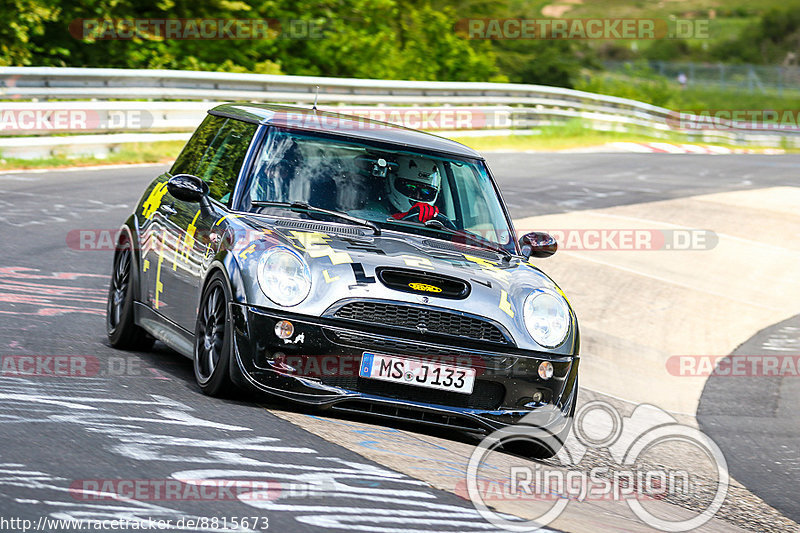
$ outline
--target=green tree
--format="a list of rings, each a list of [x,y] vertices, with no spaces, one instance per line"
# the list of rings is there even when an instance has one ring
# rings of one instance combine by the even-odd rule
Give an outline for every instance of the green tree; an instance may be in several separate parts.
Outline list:
[[[50,53],[52,50],[37,44],[37,39],[43,36],[46,21],[55,21],[60,13],[54,2],[47,0],[0,0],[0,13],[4,17],[3,23],[0,27],[0,66],[22,66],[29,65],[38,52]]]

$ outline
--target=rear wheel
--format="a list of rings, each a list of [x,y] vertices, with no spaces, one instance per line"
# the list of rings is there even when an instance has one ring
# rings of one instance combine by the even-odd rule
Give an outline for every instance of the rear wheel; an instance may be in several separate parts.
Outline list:
[[[126,238],[119,243],[115,254],[113,271],[109,289],[106,318],[107,335],[111,345],[119,349],[144,351],[151,348],[155,339],[134,323],[132,269],[133,257],[132,246]]]
[[[232,359],[232,331],[228,309],[228,302],[232,299],[225,279],[221,273],[215,272],[207,285],[202,295],[195,331],[194,366],[195,378],[202,392],[211,396],[227,396],[236,391],[236,386],[231,378],[231,372],[237,370],[231,366],[237,364]]]

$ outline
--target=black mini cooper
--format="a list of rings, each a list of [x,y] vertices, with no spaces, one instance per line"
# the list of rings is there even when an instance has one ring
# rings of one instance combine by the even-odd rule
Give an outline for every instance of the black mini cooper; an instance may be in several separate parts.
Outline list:
[[[561,289],[531,261],[555,253],[557,243],[545,233],[528,233],[517,242],[511,220],[484,159],[472,149],[437,136],[359,117],[281,106],[245,103],[221,105],[211,110],[168,172],[154,179],[121,229],[115,256],[107,310],[107,333],[113,347],[145,350],[157,339],[194,361],[196,381],[203,392],[218,396],[245,386],[308,405],[487,433],[517,422],[525,415],[547,405],[569,417],[575,410],[579,356],[578,322]]]

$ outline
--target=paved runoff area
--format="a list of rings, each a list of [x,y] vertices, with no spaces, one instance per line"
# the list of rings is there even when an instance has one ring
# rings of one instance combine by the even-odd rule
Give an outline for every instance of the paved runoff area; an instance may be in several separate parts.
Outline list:
[[[112,253],[69,246],[67,235],[77,229],[115,229],[131,211],[148,182],[165,168],[153,165],[67,171],[0,173],[0,217],[4,253],[0,261],[0,352],[4,363],[32,355],[44,369],[93,358],[98,370],[90,377],[16,376],[0,373],[0,506],[2,519],[28,520],[46,530],[67,530],[71,527],[41,520],[91,519],[161,520],[177,531],[220,531],[223,519],[243,530],[306,531],[500,531],[470,504],[466,473],[479,437],[359,417],[331,417],[259,397],[221,400],[204,397],[193,383],[191,363],[159,344],[149,353],[117,352],[106,343],[103,320]],[[625,439],[670,425],[693,437],[701,429],[724,453],[732,479],[724,503],[699,531],[800,531],[796,488],[800,482],[800,423],[795,412],[800,394],[800,268],[800,156],[641,154],[489,154],[488,158],[519,231],[550,231],[559,237],[560,252],[536,263],[560,284],[579,316],[582,338],[579,410],[599,406],[620,422],[619,437],[591,447],[605,438],[587,414],[566,446],[572,460],[532,461],[501,452],[490,455],[478,473],[478,493],[498,517],[519,522],[539,516],[562,499],[528,498],[508,489],[509,476],[525,480],[545,472],[561,480],[597,483],[622,469]],[[695,491],[636,500],[649,514],[667,520],[688,519],[712,503],[716,488],[713,465],[702,453],[675,443],[642,451],[637,461],[655,468],[681,468],[690,474]],[[564,498],[563,509],[546,528],[555,531],[654,531],[624,496],[608,490]],[[248,492],[222,492],[222,480],[252,480]],[[210,500],[185,489],[206,483],[221,491]],[[132,487],[142,489],[132,497],[118,497]]]

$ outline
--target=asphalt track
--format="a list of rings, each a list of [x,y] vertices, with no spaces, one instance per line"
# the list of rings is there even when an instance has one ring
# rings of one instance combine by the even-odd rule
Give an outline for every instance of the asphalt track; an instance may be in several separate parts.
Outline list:
[[[485,531],[493,528],[478,518],[469,502],[367,459],[272,414],[255,398],[227,401],[204,397],[194,386],[190,362],[159,345],[152,353],[124,354],[109,348],[104,332],[103,319],[111,252],[74,250],[67,245],[67,234],[76,229],[115,229],[130,212],[146,184],[162,169],[154,165],[111,169],[0,174],[0,218],[3,253],[0,261],[0,353],[4,356],[45,355],[89,356],[97,359],[97,375],[84,378],[0,377],[0,506],[2,516],[37,520],[41,517],[164,519],[267,517],[272,531],[338,531],[393,527],[408,531]],[[725,156],[617,154],[489,154],[489,160],[514,218],[778,185],[799,185],[800,156]],[[797,484],[797,416],[786,420],[795,427],[775,424],[759,427],[763,441],[738,442],[736,424],[716,424],[713,435],[726,452],[774,465],[779,452],[770,445],[794,446],[787,475],[769,475],[744,461],[734,462],[733,472],[752,491],[796,521],[800,518],[794,495]],[[228,479],[250,479],[267,484],[267,490],[209,502],[189,497],[153,497],[121,501],[104,494],[102,480]],[[293,491],[292,483],[305,481],[319,488],[276,500],[272,491]],[[701,407],[730,401],[728,391],[704,397]],[[782,388],[784,404],[797,406],[798,386]],[[183,526],[192,532],[203,528]]]
[[[778,376],[757,376],[740,379],[735,387],[730,386],[730,379],[712,376],[706,383],[697,412],[700,428],[725,450],[731,474],[738,479],[749,481],[761,497],[788,516],[800,520],[800,501],[794,491],[786,491],[800,476],[800,448],[797,444],[800,425],[800,413],[797,409],[797,401],[800,396],[800,382],[796,377]],[[763,330],[755,335],[731,354],[728,359],[759,354],[779,357],[800,354],[800,315]]]

